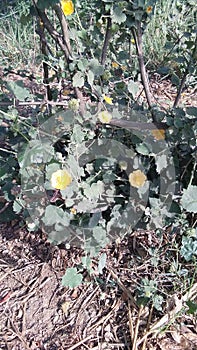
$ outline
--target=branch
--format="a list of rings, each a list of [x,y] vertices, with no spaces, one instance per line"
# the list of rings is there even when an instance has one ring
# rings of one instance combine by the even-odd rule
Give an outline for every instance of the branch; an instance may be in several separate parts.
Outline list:
[[[44,32],[44,28],[40,22],[40,20],[37,20],[38,30],[36,31],[40,38],[40,41],[41,51],[44,57],[48,57],[47,48],[48,50],[46,38]],[[52,94],[49,83],[49,71],[48,64],[45,62],[42,63],[43,67],[43,83],[45,84],[46,88],[46,94],[47,100],[51,101],[52,99]]]
[[[132,31],[135,41],[135,43],[138,56],[138,59],[140,70],[142,81],[142,83],[144,87],[145,93],[149,108],[151,109],[151,94],[150,90],[149,85],[147,74],[144,61],[142,45],[142,33],[141,24],[139,21],[137,24],[137,30],[134,29],[134,27]]]
[[[107,18],[107,26],[105,36],[104,42],[102,50],[101,59],[101,65],[103,65],[104,67],[106,60],[107,55],[107,51],[109,44],[109,43],[111,36],[111,29],[112,21],[110,16],[108,17]]]
[[[69,35],[68,29],[68,25],[64,15],[60,7],[60,5],[54,5],[54,9],[57,16],[59,20],[61,27],[63,35],[63,40],[65,45],[67,49],[67,55],[71,57],[71,49]]]
[[[64,54],[68,64],[72,61],[70,43],[68,33],[68,29],[66,20],[63,18],[63,14],[61,8],[56,5],[55,8],[56,13],[60,22],[61,27],[63,32],[63,37],[57,32],[53,26],[45,13],[38,8],[36,4],[36,0],[32,0],[36,9],[38,15],[43,23],[44,26],[47,30],[50,35],[60,47]],[[74,88],[76,96],[80,101],[80,111],[81,115],[84,115],[86,108],[82,93],[80,89],[76,87]]]
[[[66,43],[61,36],[55,29],[48,18],[44,11],[43,11],[38,8],[35,0],[32,0],[34,4],[35,8],[37,12],[38,17],[40,17],[41,21],[42,21],[44,26],[47,30],[50,35],[57,43],[64,53],[66,59],[69,64],[72,60],[70,56],[68,48]]]

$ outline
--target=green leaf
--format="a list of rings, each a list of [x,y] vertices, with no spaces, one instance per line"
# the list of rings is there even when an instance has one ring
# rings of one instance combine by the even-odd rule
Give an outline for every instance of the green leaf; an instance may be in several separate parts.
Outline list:
[[[137,82],[135,82],[132,80],[130,80],[127,87],[128,87],[129,94],[130,93],[131,93],[133,97],[134,99],[139,90],[139,86]]]
[[[192,107],[187,107],[186,110],[187,115],[191,116],[195,118],[197,117],[197,107],[190,106]]]
[[[90,69],[87,73],[87,80],[91,87],[93,85],[94,79],[94,74]]]
[[[145,143],[139,143],[141,144],[137,144],[136,149],[137,152],[143,155],[149,155],[150,153],[150,151],[148,147]]]
[[[118,6],[117,6],[113,8],[113,13],[112,18],[113,22],[120,24],[124,22],[125,22],[127,17],[126,16],[122,11],[122,9]]]
[[[99,63],[98,59],[91,59],[89,63],[89,68],[93,73],[95,76],[99,76],[103,75],[104,71],[104,67]]]
[[[190,309],[186,312],[190,314],[195,314],[197,311],[197,303],[195,303],[190,300],[189,300],[187,301],[186,302],[186,303],[189,308]]]
[[[106,231],[101,227],[97,227],[99,226],[93,228],[93,236],[96,241],[101,245],[102,245],[101,247],[106,245],[108,242],[108,240],[106,236]]]
[[[190,185],[188,188],[183,190],[183,194],[181,199],[181,203],[184,209],[185,209],[189,212],[197,213],[197,186]]]
[[[78,273],[76,268],[68,268],[65,274],[62,278],[62,285],[65,286],[72,288],[74,288],[80,285],[82,281],[83,277],[82,274]]]
[[[197,240],[190,237],[183,236],[182,240],[182,244],[180,252],[181,256],[187,261],[189,261],[193,259],[197,254]]]
[[[103,271],[104,267],[105,269],[107,257],[106,253],[105,253],[101,254],[101,255],[99,259],[98,269],[100,275],[101,273],[102,275]]]
[[[7,86],[8,90],[12,92],[16,98],[20,101],[23,101],[28,98],[32,97],[31,93],[30,92],[27,88],[24,87],[24,85],[23,81],[17,80],[19,81],[9,81],[7,82]]]
[[[63,225],[64,226],[69,226],[70,220],[70,216],[60,208],[52,205],[48,205],[46,208],[44,217],[43,217],[42,221],[48,226],[54,225],[58,223]]]
[[[73,86],[76,87],[83,87],[84,85],[84,77],[82,72],[77,72],[73,77]]]
[[[168,164],[167,159],[167,157],[164,153],[163,155],[157,156],[156,157],[156,169],[159,174],[160,174],[162,170],[166,168]]]
[[[13,205],[13,209],[16,214],[18,214],[24,209],[25,205],[25,201],[21,199],[19,201],[18,199],[14,201]]]

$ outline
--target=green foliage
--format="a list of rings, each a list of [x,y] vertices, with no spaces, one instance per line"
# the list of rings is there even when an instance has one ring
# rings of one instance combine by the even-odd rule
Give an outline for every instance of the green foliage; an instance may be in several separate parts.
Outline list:
[[[187,261],[192,261],[190,260],[196,261],[197,253],[197,229],[191,229],[193,230],[188,230],[186,231],[187,235],[182,237],[182,243],[180,251],[181,256]]]
[[[188,309],[187,313],[190,314],[194,314],[192,315],[196,314],[197,310],[197,303],[195,303],[190,300],[189,299],[186,303],[189,309]]]
[[[196,35],[194,1],[150,1],[140,0],[116,2],[112,0],[75,2],[75,14],[66,18],[69,29],[62,46],[58,43],[64,34],[55,10],[60,1],[54,0],[38,1],[38,12],[31,2],[18,2],[14,8],[9,7],[8,13],[2,13],[1,38],[1,63],[7,70],[1,81],[0,101],[2,105],[0,116],[2,125],[0,129],[0,186],[4,199],[9,205],[4,208],[4,203],[0,203],[0,216],[2,221],[11,220],[19,215],[25,219],[31,232],[41,226],[47,232],[49,241],[55,244],[61,243],[78,244],[85,250],[86,256],[82,258],[82,266],[68,269],[62,279],[62,285],[73,288],[82,283],[83,275],[79,272],[85,269],[91,274],[91,260],[111,241],[128,234],[133,227],[154,228],[164,228],[175,223],[180,226],[179,218],[185,211],[193,215],[197,210],[197,186],[191,184],[196,182],[195,168],[196,164],[197,108],[193,107],[160,110],[158,105],[148,109],[146,103],[139,105],[136,96],[140,91],[138,57],[136,40],[142,32],[146,67],[168,75],[177,87],[186,71],[187,84],[195,82]],[[151,302],[157,310],[162,311],[163,295],[159,294],[159,283],[152,279],[144,278],[138,290],[139,303]],[[179,244],[179,254],[187,261],[195,261],[197,248],[196,230],[194,235],[181,237]],[[51,71],[55,74],[45,76],[43,85],[41,74],[32,77],[42,84],[41,91],[32,93],[21,77],[29,77],[29,68],[41,63],[45,73]],[[65,168],[72,178],[71,184],[63,190],[52,188],[51,177],[54,172]],[[165,122],[165,130],[147,130],[142,127],[127,128],[124,123],[150,123],[155,122]],[[123,127],[101,124],[97,116],[100,111],[108,113]],[[132,185],[128,176],[136,171],[140,171],[146,179],[142,186]],[[36,17],[45,10],[48,17],[58,34],[55,38],[46,27],[42,17]],[[106,253],[99,256],[98,271],[102,275],[106,266]],[[33,99],[36,104],[24,114],[18,102],[29,103]],[[20,78],[13,82],[5,76],[13,67]],[[66,110],[61,107],[62,97],[67,87],[69,91],[65,100]],[[46,43],[45,51],[39,52],[38,35],[41,31],[40,44]],[[66,55],[65,43],[68,38],[72,52]],[[86,108],[85,114],[81,112],[80,92]],[[158,264],[158,256],[151,256],[154,264]],[[46,111],[39,107],[39,103],[46,105]],[[107,103],[106,96],[112,99],[113,103]],[[188,216],[187,226],[193,225]],[[50,99],[46,88],[51,89]],[[6,107],[8,101],[12,106]]]
[[[82,278],[83,278],[82,274],[78,273],[76,268],[68,268],[65,274],[62,278],[62,285],[65,286],[72,288],[74,288],[78,286],[82,282]]]
[[[181,199],[181,203],[184,209],[185,209],[189,212],[197,213],[197,186],[190,185],[187,189],[184,189],[183,194]]]
[[[153,280],[149,280],[148,278],[144,278],[143,280],[142,278],[141,284],[138,288],[137,292],[138,294],[138,304],[145,305],[149,302],[152,302],[153,306],[159,311],[163,310],[162,309],[162,304],[164,300],[163,296],[158,294],[158,291],[157,282]]]

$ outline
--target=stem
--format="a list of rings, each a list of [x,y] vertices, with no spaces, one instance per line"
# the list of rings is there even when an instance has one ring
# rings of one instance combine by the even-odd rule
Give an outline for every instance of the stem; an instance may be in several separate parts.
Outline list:
[[[44,32],[44,28],[40,22],[39,19],[37,22],[38,28],[37,32],[40,38],[40,43],[41,51],[43,55],[46,58],[48,56],[47,47],[47,43],[46,38]],[[46,87],[46,94],[47,100],[51,101],[52,99],[52,94],[49,83],[49,70],[48,65],[44,60],[42,64],[43,66],[43,82]]]
[[[59,20],[61,27],[63,35],[63,40],[65,45],[67,49],[67,54],[68,58],[70,56],[71,58],[71,49],[69,36],[68,29],[68,25],[64,15],[63,14],[62,9],[61,11],[60,5],[54,5],[54,9],[57,16]]]
[[[137,22],[137,30],[133,28],[132,32],[135,40],[135,43],[138,56],[138,59],[140,70],[141,75],[142,83],[144,87],[146,97],[149,108],[151,109],[151,94],[150,90],[149,85],[147,74],[145,66],[143,54],[142,35],[141,23],[139,22]]]
[[[44,26],[47,30],[49,34],[54,40],[56,42],[63,52],[68,64],[73,61],[72,60],[71,51],[69,38],[68,34],[68,30],[67,23],[63,15],[61,8],[57,5],[54,7],[60,23],[62,29],[63,35],[63,37],[57,32],[45,13],[38,8],[36,4],[36,0],[32,0],[37,12],[38,17],[40,17],[41,21],[42,21]],[[81,115],[84,115],[86,109],[85,104],[81,90],[77,87],[74,88],[77,97],[80,101],[80,111]]]
[[[34,5],[37,12],[38,17],[40,18],[43,23],[44,26],[47,30],[50,35],[55,41],[62,50],[68,63],[69,63],[73,60],[70,57],[68,50],[67,44],[62,39],[61,35],[57,32],[51,23],[44,11],[42,11],[38,8],[35,0],[32,0]]]
[[[101,65],[103,65],[104,67],[106,60],[107,55],[107,51],[109,44],[109,43],[111,36],[111,28],[112,22],[111,17],[107,17],[107,26],[105,36],[104,42],[102,50],[101,59]]]

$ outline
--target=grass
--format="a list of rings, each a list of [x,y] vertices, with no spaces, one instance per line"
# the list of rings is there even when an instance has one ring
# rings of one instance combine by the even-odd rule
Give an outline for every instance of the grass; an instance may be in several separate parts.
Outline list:
[[[167,62],[171,62],[173,68],[173,64],[178,65],[176,61],[178,52],[184,41],[186,37],[188,37],[192,30],[196,29],[196,13],[195,6],[188,5],[186,1],[181,2],[176,0],[159,0],[156,5],[155,9],[154,14],[146,29],[144,39],[144,51],[146,59],[150,66],[156,68],[163,65]]]
[[[25,68],[31,70],[38,64],[37,59],[37,55],[39,51],[38,37],[35,31],[35,20],[32,18],[28,24],[22,25],[20,17],[26,14],[28,2],[12,1],[7,1],[3,4],[7,6],[0,5],[0,63],[3,68],[8,67],[11,69],[21,69]]]

